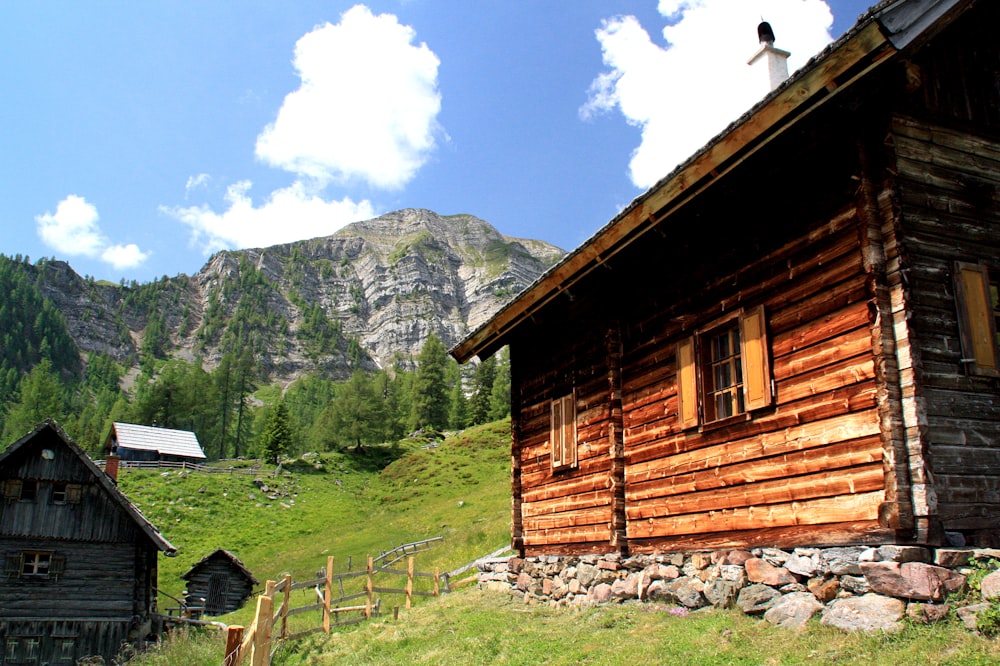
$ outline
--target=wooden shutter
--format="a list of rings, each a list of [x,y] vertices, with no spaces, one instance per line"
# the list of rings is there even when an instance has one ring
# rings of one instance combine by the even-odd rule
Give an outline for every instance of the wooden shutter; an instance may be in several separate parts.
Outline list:
[[[21,574],[22,560],[20,552],[14,552],[6,554],[5,563],[5,575],[9,577],[17,577]]]
[[[575,466],[577,462],[576,450],[575,397],[571,394],[561,398],[553,400],[551,406],[551,450],[553,468]]]
[[[955,269],[956,295],[963,361],[971,374],[994,376],[1000,376],[1000,366],[997,355],[997,334],[991,299],[988,269],[982,265],[958,262]]]
[[[763,306],[759,306],[742,313],[740,317],[740,333],[745,410],[749,411],[769,406],[772,402],[771,379],[768,355],[766,331],[766,323]]]
[[[698,394],[695,349],[694,337],[690,337],[679,342],[677,346],[677,380],[678,412],[680,427],[686,429],[698,426]]]
[[[68,484],[66,490],[66,501],[69,503],[78,503],[81,501],[82,493],[82,484]]]
[[[4,499],[12,500],[16,500],[20,498],[22,483],[22,479],[7,479],[4,485]]]
[[[58,576],[63,574],[65,570],[65,557],[61,556],[52,555],[49,564],[49,576]]]

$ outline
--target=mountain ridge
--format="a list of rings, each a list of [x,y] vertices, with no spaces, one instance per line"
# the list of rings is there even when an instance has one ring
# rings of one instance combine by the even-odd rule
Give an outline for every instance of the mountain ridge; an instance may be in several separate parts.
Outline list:
[[[127,367],[137,367],[142,355],[202,362],[208,369],[217,366],[224,354],[252,350],[262,378],[286,384],[305,373],[316,373],[334,379],[343,379],[356,369],[372,370],[397,363],[410,368],[425,339],[432,331],[448,346],[455,344],[566,254],[547,242],[506,236],[482,219],[466,214],[442,216],[430,210],[409,208],[348,225],[329,236],[260,248],[219,251],[193,276],[181,274],[144,284],[116,285],[80,277],[66,262],[51,259],[36,265],[40,289],[64,315],[69,332],[82,354],[101,351]]]

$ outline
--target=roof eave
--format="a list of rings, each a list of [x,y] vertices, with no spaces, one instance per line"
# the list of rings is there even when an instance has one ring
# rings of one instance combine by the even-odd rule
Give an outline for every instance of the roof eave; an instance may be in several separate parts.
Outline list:
[[[542,276],[488,321],[455,346],[450,352],[459,362],[466,362],[474,356],[488,356],[506,343],[509,335],[524,321],[595,268],[608,260],[737,165],[883,62],[899,51],[886,36],[877,18],[888,12],[890,8],[864,16],[849,33],[769,95],[760,103],[634,202],[583,244]],[[931,4],[953,6],[960,0],[930,0]]]

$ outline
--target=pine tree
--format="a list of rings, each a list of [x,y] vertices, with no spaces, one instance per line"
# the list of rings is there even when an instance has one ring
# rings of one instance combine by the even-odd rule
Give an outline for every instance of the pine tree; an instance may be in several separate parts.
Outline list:
[[[470,401],[470,413],[471,423],[476,425],[485,423],[489,421],[491,395],[496,375],[496,359],[492,356],[478,363],[475,371],[474,392]]]
[[[496,360],[496,373],[491,392],[490,401],[489,420],[494,421],[502,419],[510,415],[511,411],[511,387],[509,347],[504,346],[495,356]]]
[[[263,427],[260,436],[259,443],[262,456],[265,460],[274,464],[279,464],[281,456],[291,450],[293,440],[288,409],[283,401],[279,401],[266,415]]]
[[[430,333],[418,357],[418,365],[414,381],[410,424],[412,429],[427,428],[438,430],[444,429],[447,425],[448,415],[448,389],[446,379],[447,352],[443,344],[436,334]]]

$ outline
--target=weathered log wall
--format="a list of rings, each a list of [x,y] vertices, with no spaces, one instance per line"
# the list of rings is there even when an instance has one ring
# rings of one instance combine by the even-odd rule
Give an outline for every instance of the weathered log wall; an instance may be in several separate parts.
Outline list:
[[[629,546],[634,550],[685,549],[708,543],[735,547],[763,541],[792,545],[799,543],[859,543],[887,538],[877,523],[879,507],[885,498],[881,439],[877,412],[866,282],[859,250],[857,217],[850,208],[804,237],[791,242],[741,270],[757,277],[751,285],[726,274],[698,296],[707,305],[695,311],[668,309],[634,327],[623,363],[626,465],[625,472]],[[679,428],[675,354],[677,341],[725,311],[763,303],[769,327],[776,404],[736,423],[685,431]],[[745,284],[737,293],[728,285]]]
[[[220,553],[195,567],[186,576],[188,580],[186,588],[189,604],[195,604],[195,599],[205,599],[205,613],[212,615],[219,615],[237,610],[243,605],[252,592],[253,584],[240,569],[228,558]],[[212,576],[217,576],[219,581],[225,581],[225,585],[218,589],[213,589]]]
[[[573,336],[560,339],[556,330],[552,339],[533,338],[529,344],[512,349],[512,354],[533,370],[518,386],[520,444],[516,453],[519,457],[521,530],[525,552],[535,552],[537,546],[546,552],[606,548],[612,537],[612,495],[609,481],[611,470],[608,372],[605,343],[600,333],[581,336],[578,329]],[[578,465],[566,470],[553,470],[550,441],[550,401],[570,393],[575,393]],[[567,321],[572,321],[572,315],[566,313]]]
[[[923,367],[917,389],[926,418],[925,439],[932,467],[939,515],[945,530],[973,532],[980,530],[993,531],[995,541],[1000,529],[1000,382],[996,378],[971,375],[963,363],[953,277],[954,261],[982,263],[1000,272],[1000,141],[912,118],[898,117],[893,124],[892,146],[895,152],[905,270],[910,302],[909,326],[913,329]]]

